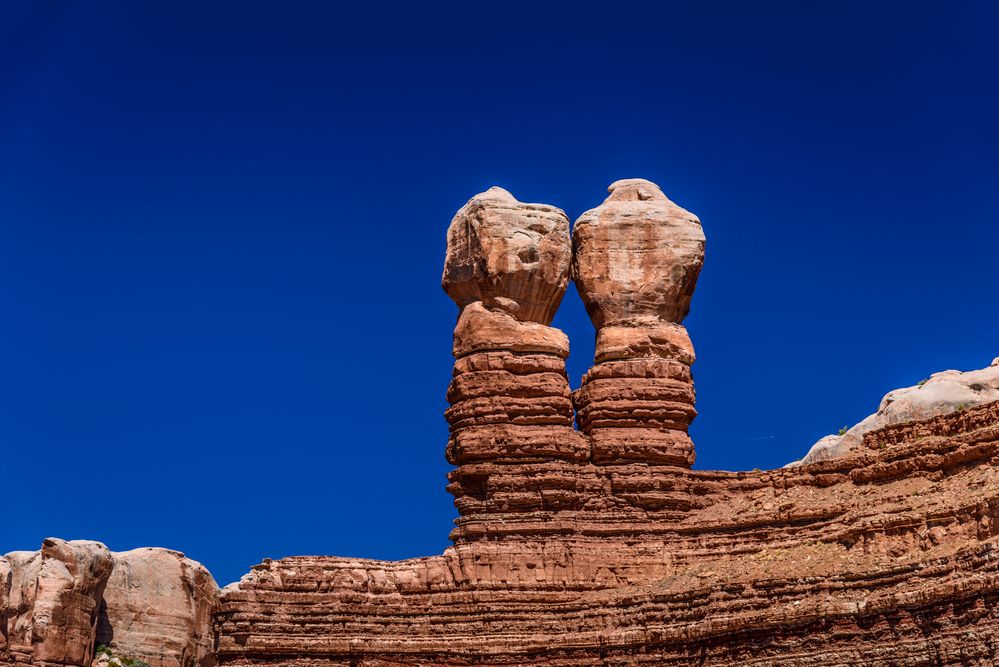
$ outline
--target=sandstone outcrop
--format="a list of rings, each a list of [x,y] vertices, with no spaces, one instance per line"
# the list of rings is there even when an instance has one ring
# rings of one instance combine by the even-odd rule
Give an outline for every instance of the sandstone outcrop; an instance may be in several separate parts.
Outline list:
[[[614,182],[604,203],[580,216],[573,230],[573,273],[577,288],[597,331],[595,365],[584,377],[581,388],[574,394],[579,428],[592,439],[593,461],[599,463],[634,462],[688,466],[694,462],[694,446],[686,432],[696,414],[690,367],[695,357],[692,343],[682,322],[687,313],[704,257],[705,239],[698,217],[671,202],[654,183],[639,178]]]
[[[449,227],[442,286],[458,305],[459,317],[454,333],[454,373],[446,396],[451,406],[445,414],[451,431],[446,451],[448,460],[458,468],[448,477],[461,517],[453,537],[457,540],[482,538],[481,526],[495,524],[494,514],[544,511],[534,471],[540,467],[557,476],[556,468],[588,461],[590,449],[573,427],[573,406],[564,364],[570,348],[566,334],[548,325],[567,288],[571,249],[568,219],[560,209],[546,205],[521,203],[503,189],[493,188],[474,197],[456,214]]]
[[[101,543],[86,541],[67,541],[50,538],[44,541],[39,552],[11,552],[0,567],[0,581],[6,575],[9,585],[5,607],[6,625],[6,660],[14,665],[70,666],[83,667],[89,665],[93,655],[96,627],[100,603],[112,566],[110,553]]]
[[[864,435],[887,426],[924,419],[999,401],[999,357],[987,368],[965,372],[950,370],[936,373],[916,386],[893,390],[883,398],[877,411],[840,435],[827,435],[814,444],[802,460],[788,465],[807,464],[848,455],[862,448]]]
[[[99,542],[62,540],[51,538],[45,540],[40,551],[13,552],[0,559],[0,664],[86,667],[108,663],[107,655],[93,656],[96,645],[106,646],[119,658],[144,661],[153,667],[210,667],[215,664],[212,616],[217,604],[218,588],[206,568],[175,551],[152,548],[113,554]]]
[[[607,202],[580,218],[574,236],[574,275],[598,332],[596,360],[574,398],[580,431],[574,431],[564,366],[569,341],[549,324],[553,310],[523,304],[557,304],[563,289],[564,226],[549,242],[554,265],[526,268],[512,260],[506,241],[529,222],[524,207],[503,193],[480,195],[457,215],[448,236],[448,262],[479,245],[505,261],[479,262],[479,269],[445,270],[444,285],[461,310],[454,338],[455,370],[448,392],[450,487],[460,514],[451,546],[442,555],[396,562],[327,557],[297,557],[266,561],[222,593],[216,621],[220,665],[533,665],[985,665],[999,660],[999,526],[999,402],[867,432],[847,457],[779,470],[736,473],[689,470],[694,454],[686,429],[693,415],[692,346],[682,326],[703,256],[704,239],[697,218],[669,202],[652,183],[634,180],[615,183]],[[492,206],[502,210],[504,224],[492,230],[468,222],[470,207],[480,221],[493,218]],[[499,276],[505,271],[533,286],[529,299]]]
[[[566,537],[554,530],[543,539],[505,538],[456,544],[441,556],[396,562],[306,556],[265,562],[222,595],[219,623],[219,660],[224,665],[292,665],[301,657],[323,665],[907,665],[992,665],[999,657],[996,634],[999,620],[999,403],[869,433],[863,454],[790,469],[734,473],[633,467],[593,496],[634,503],[634,488],[657,489],[661,503],[672,497],[673,505],[629,522],[594,522],[591,536]]]
[[[476,196],[457,213],[448,231],[443,287],[459,306],[453,341],[454,371],[447,393],[449,487],[459,511],[451,546],[440,555],[393,562],[319,555],[267,560],[220,593],[204,568],[177,553],[153,548],[112,555],[100,544],[47,540],[42,552],[0,557],[0,656],[14,665],[85,665],[95,641],[162,667],[299,667],[399,667],[403,665],[697,666],[896,667],[999,665],[999,359],[982,372],[937,374],[920,387],[890,393],[876,416],[826,444],[843,450],[834,457],[772,471],[730,472],[690,470],[694,451],[686,430],[694,414],[693,347],[682,324],[703,259],[704,237],[696,217],[673,204],[651,182],[634,179],[615,183],[606,202],[579,218],[570,248],[567,218],[553,206],[520,203],[498,187]],[[569,339],[550,324],[569,280],[570,258],[575,279],[598,333],[594,364],[573,396],[565,374]],[[115,667],[106,659],[90,667]]]
[[[8,657],[8,619],[9,607],[8,603],[9,599],[12,579],[12,574],[10,565],[5,557],[0,556],[0,663],[6,662]]]
[[[199,563],[184,557],[180,552],[158,548],[144,548],[112,554],[113,568],[105,590],[96,635],[96,642],[109,648],[118,656],[141,659],[154,667],[211,667],[214,663],[214,637],[212,631],[212,617],[217,601],[218,587],[210,573]]]
[[[444,286],[460,307],[454,339],[455,369],[448,396],[450,487],[460,514],[451,546],[443,555],[397,562],[327,557],[297,557],[265,562],[223,592],[216,620],[221,665],[508,665],[980,665],[999,660],[999,526],[999,401],[978,406],[869,430],[844,457],[781,470],[734,473],[688,470],[694,454],[686,429],[693,417],[692,346],[682,324],[703,258],[704,238],[696,218],[673,204],[651,182],[634,180],[615,183],[607,202],[579,218],[574,235],[573,274],[598,333],[596,357],[571,405],[564,367],[569,341],[549,324],[564,287],[565,226],[553,224],[540,265],[525,266],[510,241],[537,210],[493,189],[461,210],[449,230]],[[570,429],[574,406],[580,431]]]

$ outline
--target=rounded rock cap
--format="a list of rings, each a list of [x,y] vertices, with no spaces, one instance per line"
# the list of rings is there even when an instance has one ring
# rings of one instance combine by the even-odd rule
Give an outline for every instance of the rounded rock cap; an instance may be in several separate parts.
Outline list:
[[[646,179],[638,178],[616,180],[608,188],[609,196],[606,201],[644,201],[656,199],[669,201],[659,186],[655,183]]]

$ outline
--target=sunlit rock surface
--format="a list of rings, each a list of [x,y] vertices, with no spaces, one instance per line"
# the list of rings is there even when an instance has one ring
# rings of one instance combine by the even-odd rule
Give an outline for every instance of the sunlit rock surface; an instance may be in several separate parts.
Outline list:
[[[915,386],[895,390],[887,394],[882,400],[877,411],[841,434],[825,436],[814,445],[802,460],[791,465],[806,464],[848,455],[862,449],[864,435],[884,427],[928,418],[999,401],[999,357],[987,368],[965,372],[950,370],[937,373]]]

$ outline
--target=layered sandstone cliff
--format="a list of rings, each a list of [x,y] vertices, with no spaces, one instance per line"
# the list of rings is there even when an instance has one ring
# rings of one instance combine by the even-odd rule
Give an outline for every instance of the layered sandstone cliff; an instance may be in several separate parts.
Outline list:
[[[689,470],[695,452],[686,431],[695,413],[692,377],[693,347],[682,324],[704,255],[704,237],[697,217],[669,201],[655,184],[636,179],[614,183],[606,201],[577,220],[570,253],[565,214],[551,206],[522,204],[500,189],[477,195],[455,217],[449,230],[443,285],[460,309],[454,337],[455,369],[448,395],[450,485],[459,513],[452,546],[439,556],[394,562],[328,557],[297,557],[265,562],[223,592],[216,622],[221,665],[580,665],[993,665],[999,655],[999,527],[999,403],[992,402],[919,421],[881,425],[839,458],[781,470],[734,473]],[[569,341],[549,323],[565,288],[569,256],[571,271],[597,330],[596,358],[580,389],[570,395],[564,367]]]
[[[113,555],[98,543],[47,540],[41,551],[0,557],[0,663],[88,666],[96,642],[157,667],[255,666],[548,665],[700,665],[882,666],[993,665],[999,663],[999,398],[995,370],[937,374],[919,387],[890,393],[877,413],[801,464],[778,470],[735,473],[691,470],[695,450],[687,432],[694,415],[693,346],[683,324],[703,261],[705,242],[700,222],[647,180],[631,179],[611,184],[606,201],[579,217],[570,239],[568,217],[546,204],[525,204],[498,187],[477,195],[456,213],[448,230],[442,286],[459,307],[453,337],[454,368],[447,394],[449,488],[459,512],[450,547],[442,555],[394,562],[320,556],[267,560],[220,593],[206,570],[177,552],[151,548]],[[550,323],[572,277],[596,329],[596,358],[574,393],[564,370],[570,341]]]

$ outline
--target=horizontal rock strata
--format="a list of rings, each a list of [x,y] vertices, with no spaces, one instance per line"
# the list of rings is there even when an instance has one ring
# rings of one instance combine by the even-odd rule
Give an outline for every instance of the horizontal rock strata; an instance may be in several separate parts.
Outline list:
[[[439,556],[395,562],[325,557],[297,557],[265,562],[222,593],[216,620],[218,661],[224,666],[257,665],[602,665],[994,665],[999,657],[999,403],[993,402],[925,420],[867,430],[847,456],[782,470],[733,473],[689,470],[695,452],[686,431],[694,415],[693,346],[682,324],[703,259],[704,236],[697,218],[669,201],[653,183],[636,179],[613,184],[606,202],[580,217],[573,234],[572,272],[597,331],[595,364],[571,396],[564,367],[569,341],[549,323],[565,286],[567,229],[557,208],[521,204],[504,191],[491,190],[471,200],[451,222],[443,284],[460,308],[454,335],[455,370],[448,392],[450,485],[459,513],[451,547]]]
[[[46,540],[41,551],[0,557],[0,664],[86,667],[96,642],[159,667],[398,667],[402,665],[703,666],[920,666],[999,665],[999,392],[992,370],[937,374],[921,387],[889,394],[876,415],[826,447],[836,456],[811,456],[805,465],[741,473],[690,470],[695,453],[687,431],[694,416],[693,347],[683,323],[703,260],[704,238],[699,221],[646,180],[634,179],[613,183],[606,202],[579,217],[570,243],[567,217],[554,206],[522,203],[498,187],[474,197],[452,218],[441,285],[459,307],[453,342],[454,368],[447,395],[449,486],[459,513],[450,547],[441,555],[394,562],[318,556],[266,560],[221,593],[205,569],[176,552],[149,548],[113,555],[98,543]],[[550,324],[569,280],[569,266],[597,332],[594,364],[573,394],[565,372],[569,338]]]
[[[505,494],[503,485],[530,486],[536,468],[556,470],[589,462],[589,444],[573,427],[574,414],[565,363],[570,347],[565,333],[548,326],[567,286],[571,248],[567,219],[561,210],[546,205],[521,203],[504,190],[494,188],[473,198],[455,216],[448,231],[448,241],[442,285],[459,307],[459,316],[454,332],[454,373],[446,396],[451,406],[445,413],[450,429],[446,458],[458,468],[449,476],[449,487],[462,518],[452,536],[457,541],[482,538],[482,526],[492,525],[494,513],[532,511],[530,499]]]
[[[595,365],[585,376],[574,398],[580,430],[591,438],[593,462],[609,464],[632,462],[690,467],[694,460],[694,447],[686,431],[696,414],[690,366],[694,360],[693,346],[682,322],[687,313],[704,257],[705,239],[698,218],[670,201],[655,184],[639,178],[614,182],[604,203],[577,219],[573,233],[573,274],[579,292],[597,330]]]
[[[999,580],[999,403],[870,433],[859,455],[775,472],[723,473],[636,466],[613,471],[598,465],[577,466],[601,482],[587,492],[601,501],[591,508],[560,512],[555,526],[520,512],[497,516],[495,522],[517,521],[524,532],[457,544],[441,556],[394,563],[315,557],[266,561],[238,584],[224,590],[218,620],[221,664],[291,664],[304,655],[317,664],[340,664],[763,665],[888,665],[991,664],[997,659]]]

